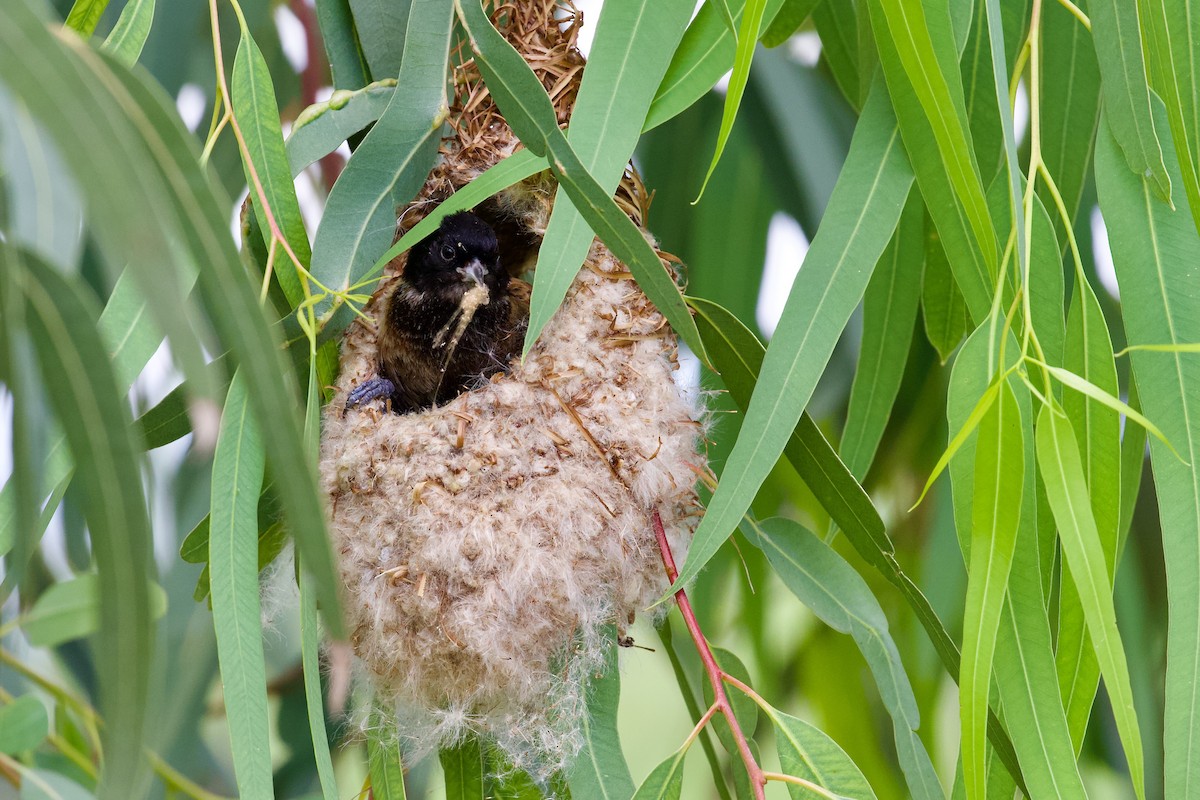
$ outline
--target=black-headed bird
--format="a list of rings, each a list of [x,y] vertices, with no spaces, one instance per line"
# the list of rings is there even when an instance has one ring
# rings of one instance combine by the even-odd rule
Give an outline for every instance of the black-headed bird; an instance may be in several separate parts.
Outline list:
[[[528,323],[530,288],[525,282],[511,278],[500,261],[496,234],[487,222],[465,210],[445,217],[437,230],[412,248],[405,267],[387,301],[377,337],[378,353],[377,374],[354,389],[347,398],[347,409],[386,396],[395,412],[406,413],[440,405],[462,393],[483,384],[491,375],[507,370],[513,358],[520,354]]]

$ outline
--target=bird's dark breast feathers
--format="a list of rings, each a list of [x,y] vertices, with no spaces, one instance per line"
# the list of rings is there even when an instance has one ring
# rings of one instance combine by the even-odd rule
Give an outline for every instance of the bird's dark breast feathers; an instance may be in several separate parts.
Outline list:
[[[478,308],[447,362],[448,345],[440,348],[434,346],[435,340],[457,310],[457,304],[416,291],[402,282],[393,293],[386,314],[387,318],[379,337],[379,373],[397,386],[392,401],[393,410],[403,413],[444,403],[456,396],[480,385],[495,373],[507,370],[512,359],[520,354],[528,321],[528,285],[513,279],[506,294]]]

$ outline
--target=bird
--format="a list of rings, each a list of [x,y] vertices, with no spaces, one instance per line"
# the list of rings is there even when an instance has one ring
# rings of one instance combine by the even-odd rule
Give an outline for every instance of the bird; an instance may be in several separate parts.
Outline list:
[[[387,299],[377,338],[377,373],[354,389],[347,398],[347,409],[384,397],[390,399],[392,412],[411,413],[445,403],[464,392],[483,384],[490,376],[508,369],[511,361],[520,354],[528,324],[530,285],[510,276],[501,263],[496,233],[486,221],[468,210],[446,216],[435,231],[413,247],[404,268]]]

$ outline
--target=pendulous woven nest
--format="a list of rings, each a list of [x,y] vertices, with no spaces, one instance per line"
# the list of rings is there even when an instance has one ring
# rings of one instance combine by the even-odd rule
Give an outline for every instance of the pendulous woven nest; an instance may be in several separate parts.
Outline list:
[[[610,624],[622,630],[668,586],[653,531],[650,513],[659,510],[677,559],[682,557],[700,512],[693,485],[703,467],[701,409],[675,384],[677,338],[625,269],[599,242],[595,242],[565,301],[523,363],[439,408],[408,415],[389,414],[380,403],[343,414],[345,394],[375,372],[375,328],[361,321],[349,328],[342,346],[340,378],[325,417],[320,465],[354,647],[377,696],[395,710],[400,734],[413,751],[451,744],[470,731],[499,746],[513,763],[541,780],[569,763],[578,750],[586,684],[601,666]],[[456,70],[455,136],[443,143],[442,156],[417,200],[399,213],[400,227],[407,230],[443,199],[519,146],[469,62]],[[572,105],[583,61],[573,46],[576,24],[546,23],[562,4],[545,2],[497,16],[498,26],[530,60],[562,112]],[[504,191],[477,209],[500,233],[502,261],[514,270],[530,262],[546,226],[555,193],[553,179],[544,174]],[[644,215],[645,191],[629,171],[617,198],[640,225]],[[392,281],[386,279],[364,311],[378,319]],[[389,277],[403,271],[404,255],[389,265]]]

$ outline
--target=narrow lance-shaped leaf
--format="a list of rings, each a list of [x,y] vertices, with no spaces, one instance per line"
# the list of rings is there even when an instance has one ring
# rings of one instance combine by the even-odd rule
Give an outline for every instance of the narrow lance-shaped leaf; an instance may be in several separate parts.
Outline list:
[[[376,800],[406,800],[406,794],[399,742],[397,732],[391,731],[384,715],[378,711],[373,711],[371,724],[367,732],[368,767],[372,791]]]
[[[361,47],[349,0],[315,0],[315,11],[335,89],[340,90],[353,90],[366,86],[371,80],[370,71]],[[382,75],[379,79],[390,78],[392,75]]]
[[[1106,114],[1112,134],[1118,143],[1129,167],[1135,174],[1153,183],[1156,194],[1165,202],[1171,203],[1171,180],[1165,167],[1152,113],[1138,18],[1138,3],[1121,0],[1094,0],[1089,5],[1093,39],[1097,53],[1104,54],[1099,63]]]
[[[987,214],[981,181],[967,134],[967,121],[948,6],[918,3],[913,0],[869,0],[870,15],[883,71],[908,157],[945,250],[956,281],[976,324],[989,313],[998,257],[995,233]]]
[[[1121,501],[1120,450],[1120,421],[1118,412],[1076,391],[1065,391],[1062,397],[1063,408],[1078,435],[1088,494],[1105,558],[1110,590],[1115,570]],[[1060,687],[1075,747],[1081,747],[1099,679],[1099,667],[1086,626],[1079,595],[1069,571],[1064,571],[1059,606],[1060,614],[1058,647],[1056,655]],[[1076,284],[1067,330],[1064,366],[1113,395],[1118,392],[1117,375],[1107,328],[1100,306],[1089,284],[1084,281]]]
[[[75,0],[64,23],[65,27],[74,30],[86,38],[91,36],[98,24],[110,0]]]
[[[772,708],[765,711],[776,727],[776,743],[782,768],[785,773],[810,780],[839,796],[859,800],[875,800],[875,794],[858,767],[833,739],[813,725]],[[789,784],[788,788],[793,800],[798,800],[811,796],[803,787]]]
[[[299,567],[296,571],[300,602],[301,652],[307,714],[319,782],[324,800],[335,800],[339,797],[329,745],[324,713],[325,705],[321,681],[320,646],[322,636],[319,628],[316,595],[311,584],[312,576]],[[309,457],[316,461],[319,457],[320,423],[320,397],[317,376],[317,361],[310,358],[304,433]],[[258,560],[260,570],[263,566],[261,555]]]
[[[375,80],[396,75],[402,67],[402,59],[409,51],[422,49],[429,43],[437,40],[424,38],[412,28],[411,22],[420,0],[346,0],[353,14],[355,35],[362,58],[369,67],[369,77]],[[418,44],[414,47],[405,47],[410,39]]]
[[[982,182],[969,137],[961,79],[957,65],[956,49],[947,6],[908,0],[871,0],[870,8],[885,77],[918,180],[942,238],[959,285],[976,322],[982,318],[996,271],[998,257],[996,237],[986,205]],[[928,132],[936,148],[918,140]],[[916,108],[909,104],[915,98]]]
[[[1200,789],[1200,766],[1195,758],[1195,743],[1200,740],[1200,695],[1195,689],[1200,671],[1200,545],[1195,532],[1200,529],[1200,411],[1200,357],[1193,353],[1134,351],[1131,358],[1144,413],[1162,424],[1164,435],[1182,451],[1181,461],[1158,439],[1150,442],[1154,480],[1161,523],[1169,614],[1164,731],[1165,797],[1186,797]],[[1117,144],[1106,124],[1102,124],[1096,147],[1096,184],[1105,219],[1121,221],[1109,226],[1109,239],[1122,296],[1122,316],[1130,344],[1185,344],[1200,341],[1200,286],[1195,279],[1194,265],[1200,262],[1200,238],[1192,219],[1183,211],[1184,194],[1176,188],[1175,211],[1159,201],[1139,177],[1128,171]],[[1164,154],[1170,176],[1181,175],[1172,149]],[[1155,107],[1156,120],[1165,124],[1166,115],[1161,105]]]
[[[1059,531],[1064,557],[1075,583],[1111,703],[1136,794],[1140,798],[1144,797],[1144,763],[1138,723],[1135,711],[1127,664],[1116,622],[1115,610],[1103,550],[1088,496],[1084,473],[1073,428],[1069,420],[1047,405],[1039,415],[1036,434],[1038,462]]]
[[[385,111],[355,152],[331,192],[314,241],[312,269],[314,277],[329,289],[344,289],[357,283],[391,242],[395,231],[397,206],[409,202],[423,184],[434,162],[447,111],[446,79],[451,33],[452,8],[450,0],[415,0],[407,17],[407,34],[422,42],[420,47],[406,48],[396,89]],[[353,317],[348,308],[338,307],[332,324],[340,328]],[[333,305],[332,297],[316,307],[322,313]]]
[[[921,291],[921,274],[924,261],[924,211],[919,192],[911,191],[895,232],[870,279],[863,300],[863,338],[857,367],[851,389],[846,420],[839,451],[851,473],[860,481],[864,479],[885,429],[901,383],[911,341]]]
[[[484,763],[479,738],[470,736],[453,747],[441,749],[439,756],[444,774],[447,800],[485,800],[484,781]]]
[[[608,643],[601,677],[591,674],[586,697],[587,711],[582,717],[583,748],[568,776],[572,796],[595,798],[602,800],[624,800],[634,795],[635,787],[622,751],[617,722],[617,713],[620,696],[620,672],[617,663],[616,629],[608,629]]]
[[[687,0],[645,0],[608,5],[602,11],[587,65],[571,115],[569,140],[584,166],[609,194],[615,191],[636,143],[655,91],[695,6]],[[590,247],[594,234],[568,197],[557,196],[538,256],[524,350],[526,354],[562,301]]]
[[[299,262],[298,266],[293,263],[280,244],[273,245],[277,248],[273,264],[275,277],[293,309],[304,299],[299,269],[308,269],[311,259],[311,251],[285,152],[278,109],[272,80],[265,59],[240,16],[241,36],[234,61],[230,87],[231,103],[246,145],[243,166],[251,199],[265,245],[270,248],[273,236],[262,201],[268,207],[276,225]],[[260,200],[259,186],[264,196]]]
[[[1005,380],[996,401],[980,423],[975,450],[974,495],[972,513],[970,564],[965,605],[960,703],[964,775],[968,799],[986,797],[987,755],[985,744],[986,717],[991,686],[992,665],[1008,579],[1017,540],[1025,475],[1024,448],[1020,410],[1012,390]]]
[[[1042,52],[1040,128],[1043,160],[1049,172],[1054,178],[1068,212],[1074,218],[1079,208],[1084,185],[1087,179],[1099,116],[1100,96],[1100,74],[1091,33],[1060,3],[1042,3]],[[1052,215],[1056,238],[1063,249],[1068,245],[1064,223],[1057,213]],[[1046,208],[1055,208],[1044,181],[1039,180],[1036,188]]]
[[[266,463],[260,431],[250,411],[246,382],[239,371],[232,380],[225,404],[213,465],[211,515],[209,541],[209,562],[213,617],[235,773],[240,795],[251,798],[271,798],[273,793],[265,661],[262,639],[257,557],[258,525],[257,507]]]
[[[759,29],[763,22],[766,11],[766,0],[746,0],[743,15],[739,24],[736,40],[736,49],[733,71],[726,91],[721,123],[717,140],[716,148],[700,189],[697,200],[702,196],[707,183],[720,160],[734,123],[748,80]]]
[[[47,392],[77,463],[83,508],[100,577],[100,633],[97,647],[102,711],[106,723],[103,735],[106,764],[100,791],[100,798],[137,797],[145,780],[142,751],[149,686],[151,682],[154,631],[146,578],[153,575],[150,525],[142,492],[141,474],[129,411],[96,333],[97,308],[85,290],[36,258],[23,255],[26,314]]]
[[[707,93],[723,75],[733,67],[736,55],[736,37],[712,3],[705,3],[689,25],[658,88],[643,128],[649,130],[672,118],[691,106]],[[783,5],[784,0],[767,0],[760,35]],[[746,6],[745,0],[733,0],[732,14],[734,22],[740,26]]]
[[[687,749],[682,749],[670,756],[652,770],[633,796],[633,800],[678,800],[681,796],[684,773],[683,768]]]
[[[126,64],[131,65],[138,61],[150,31],[155,11],[155,0],[128,0],[111,32],[103,45],[104,49]]]
[[[882,86],[877,82],[857,126],[849,154],[822,224],[805,258],[805,266],[797,277],[783,312],[777,334],[771,342],[743,426],[707,512],[698,529],[675,587],[681,586],[694,577],[736,527],[786,444],[788,434],[796,425],[843,328],[865,290],[871,272],[896,226],[913,177],[901,148],[898,131]]]
[[[353,91],[341,89],[334,91],[327,101],[309,106],[297,117],[285,142],[289,168],[292,176],[297,176],[307,167],[335,150],[351,136],[372,124],[383,114],[395,92],[396,82],[395,78],[386,78]]]
[[[921,721],[913,690],[887,626],[887,619],[869,587],[847,562],[810,532],[791,520],[776,518],[751,525],[747,533],[767,556],[783,581],[819,618],[838,631],[851,635],[868,663],[884,704],[891,717],[898,756],[911,796],[915,798],[944,798],[928,754],[916,733]]]
[[[1194,222],[1200,231],[1200,104],[1200,12],[1194,0],[1138,0],[1137,4],[1152,85],[1165,104],[1183,185]]]

